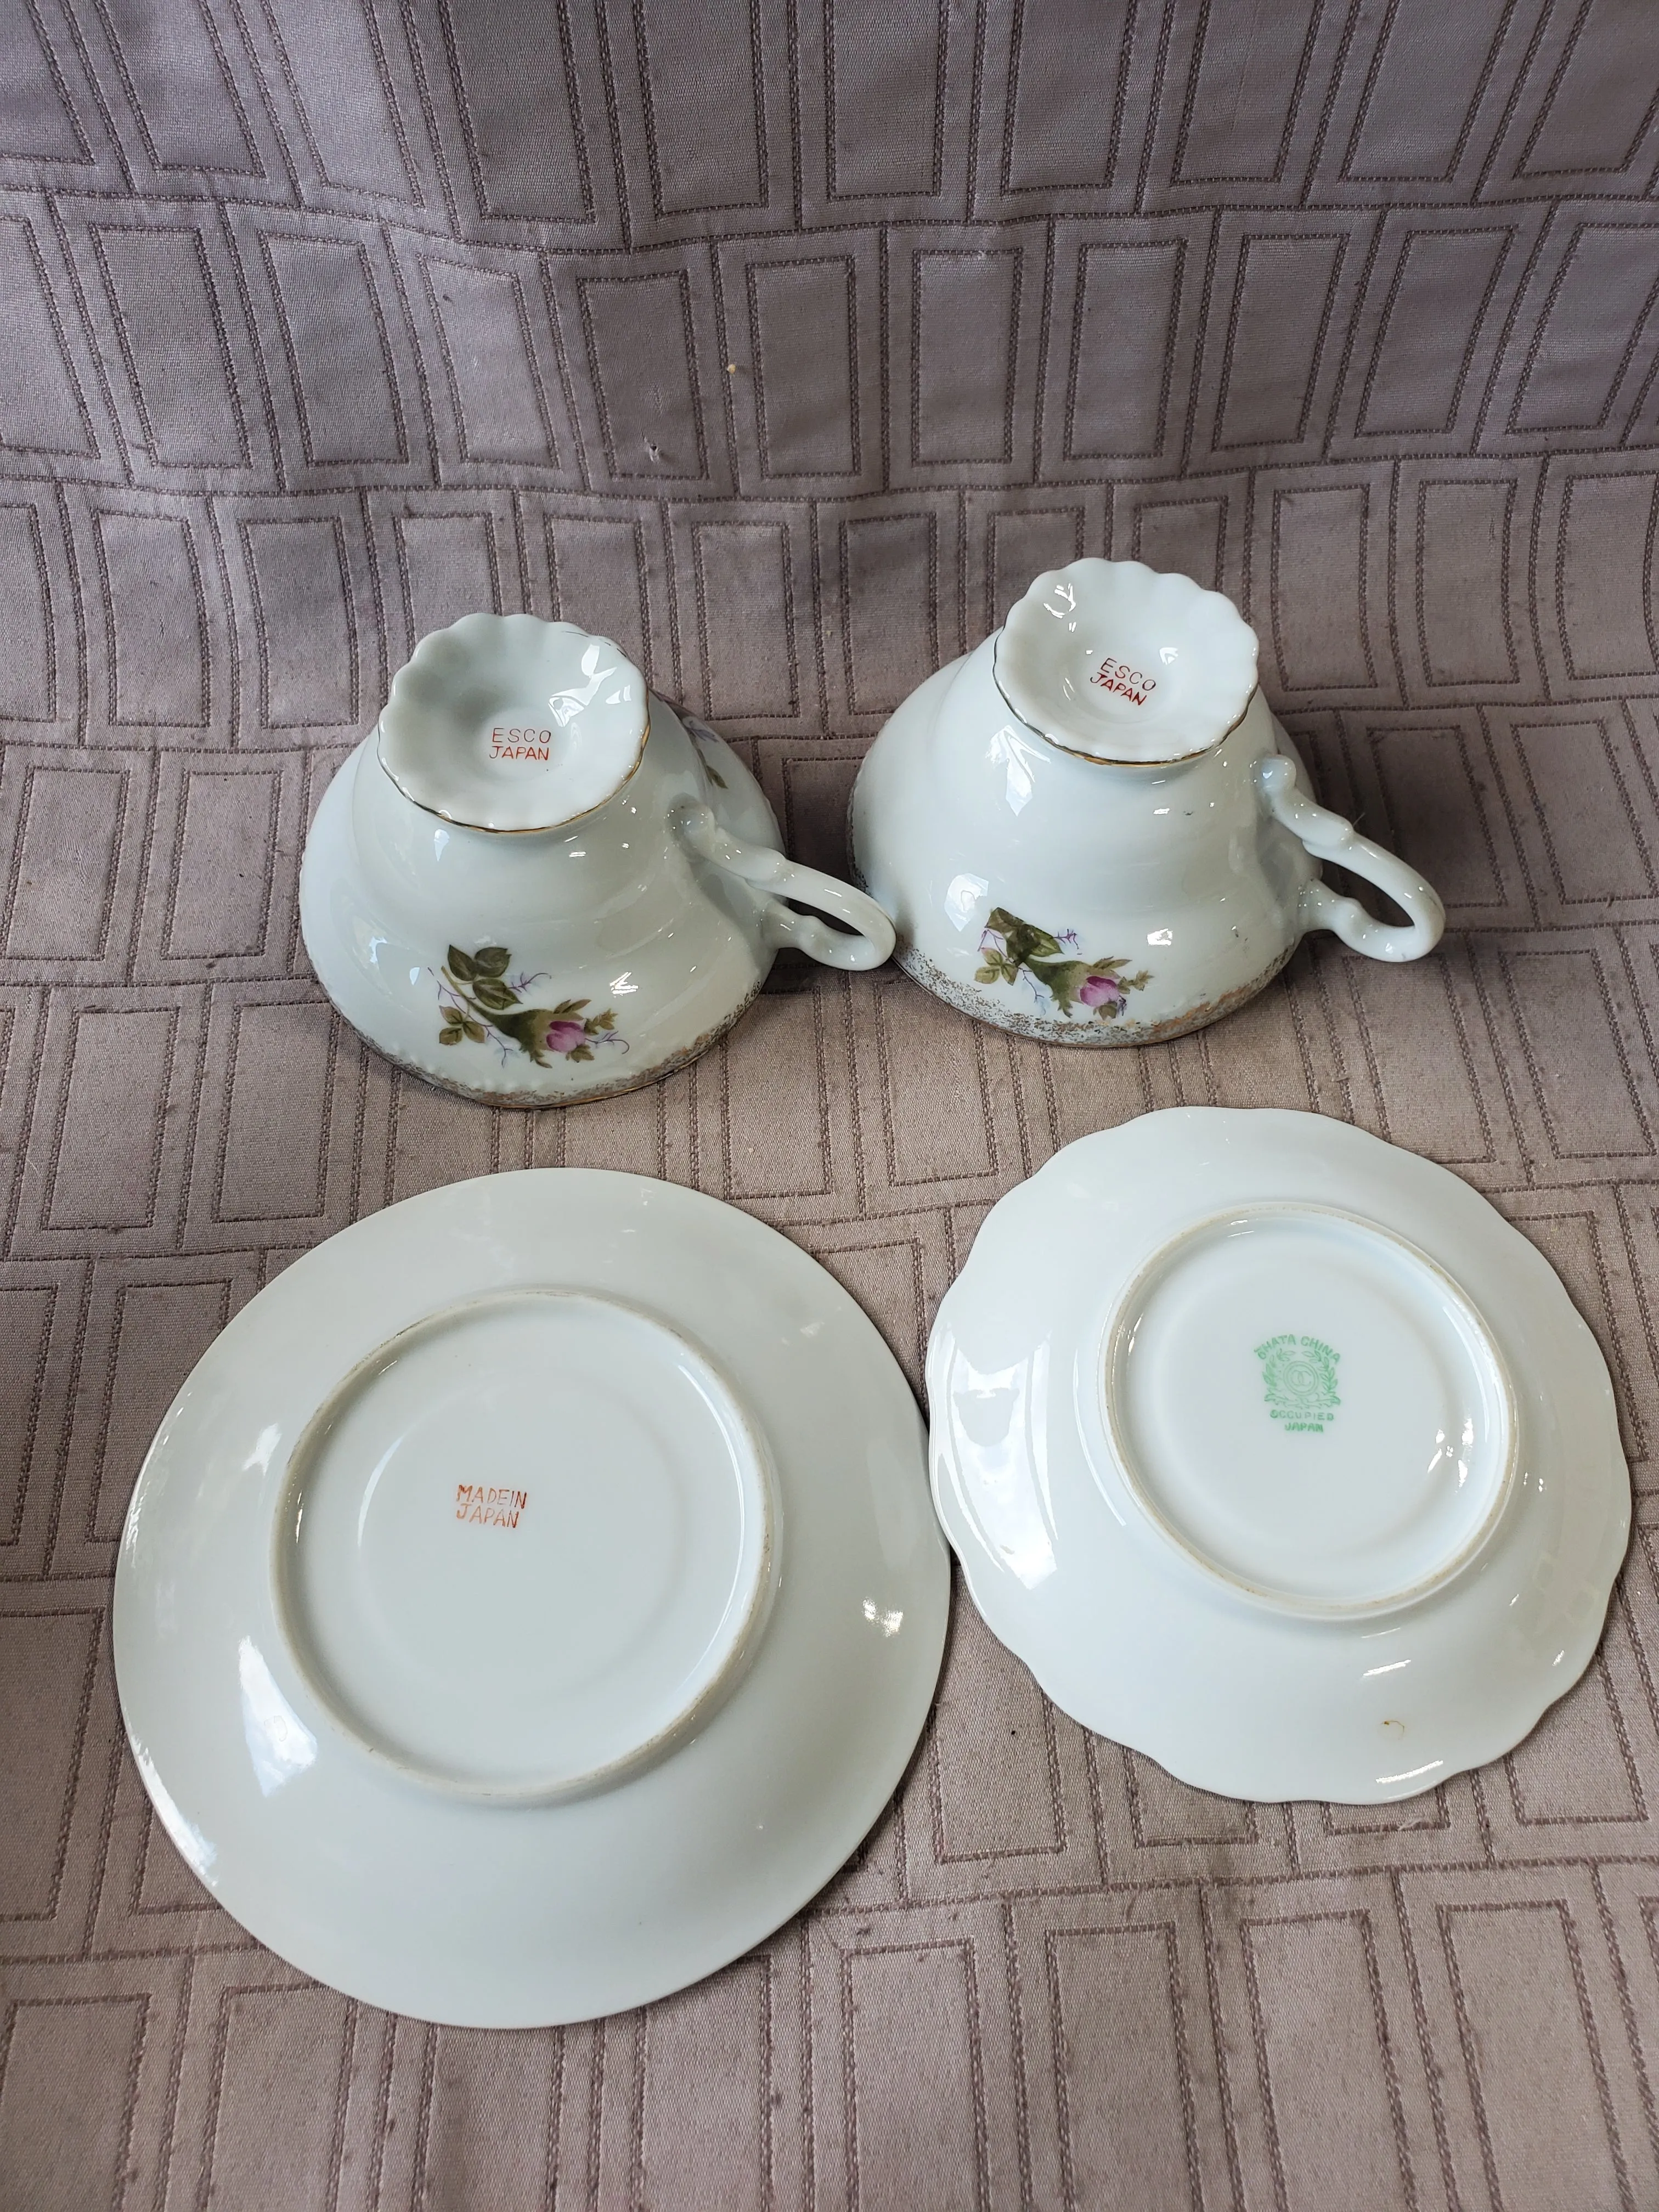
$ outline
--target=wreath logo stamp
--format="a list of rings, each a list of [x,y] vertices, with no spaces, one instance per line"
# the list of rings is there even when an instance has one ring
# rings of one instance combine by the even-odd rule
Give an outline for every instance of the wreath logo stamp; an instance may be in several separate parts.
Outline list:
[[[1255,1346],[1255,1356],[1261,1363],[1265,1399],[1270,1417],[1280,1422],[1287,1431],[1322,1433],[1341,1403],[1336,1387],[1340,1353],[1316,1337],[1279,1334]]]

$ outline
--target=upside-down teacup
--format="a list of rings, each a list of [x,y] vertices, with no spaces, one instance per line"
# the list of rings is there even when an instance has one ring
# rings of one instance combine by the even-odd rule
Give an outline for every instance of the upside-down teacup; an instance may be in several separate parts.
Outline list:
[[[1294,750],[1258,689],[1256,636],[1224,596],[1137,563],[1086,559],[1037,577],[998,633],[927,681],[892,714],[866,757],[854,792],[851,835],[858,878],[896,922],[898,963],[927,988],[982,1020],[1052,1042],[1104,1046],[1151,1042],[1198,1028],[1243,1003],[1267,984],[1309,930],[1329,929],[1358,951],[1390,962],[1419,958],[1439,940],[1444,908],[1422,876],[1310,799]],[[1381,887],[1405,911],[1405,927],[1379,921],[1320,881],[1320,860],[1332,860]]]
[[[771,810],[752,775],[715,733],[654,698],[619,647],[565,623],[477,613],[424,638],[396,678],[376,730],[349,756],[325,793],[306,847],[301,884],[301,931],[318,978],[347,1020],[389,1057],[436,1083],[495,1104],[537,1107],[634,1088],[690,1061],[740,1017],[786,944],[839,969],[873,968],[891,951],[892,928],[874,902],[832,878],[785,859]],[[818,907],[846,926],[839,930],[784,902]]]

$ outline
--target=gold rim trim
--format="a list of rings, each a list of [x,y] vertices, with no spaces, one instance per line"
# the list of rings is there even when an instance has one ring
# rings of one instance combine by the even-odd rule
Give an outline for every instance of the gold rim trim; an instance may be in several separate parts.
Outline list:
[[[416,796],[400,778],[381,749],[383,716],[377,718],[374,736],[377,760],[402,796],[422,811],[453,827],[463,827],[489,836],[514,837],[547,834],[590,818],[624,789],[638,770],[651,733],[651,706],[656,702],[648,692],[646,720],[636,743],[632,760],[610,791],[592,805],[555,821],[514,828],[480,823],[451,813]]]
[[[1191,750],[1155,760],[1137,760],[1082,750],[1034,725],[1010,698],[1000,681],[998,663],[1002,634],[999,631],[992,658],[991,678],[1000,700],[1018,723],[1039,740],[1091,765],[1142,770],[1152,770],[1184,765],[1213,752],[1241,726],[1261,688],[1258,676],[1237,716],[1218,737]]]

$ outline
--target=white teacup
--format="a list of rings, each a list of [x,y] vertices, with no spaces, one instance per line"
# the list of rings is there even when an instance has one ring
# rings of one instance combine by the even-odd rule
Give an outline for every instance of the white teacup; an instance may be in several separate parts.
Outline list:
[[[684,1064],[713,1042],[747,1008],[785,944],[838,969],[872,969],[891,952],[893,929],[876,902],[835,878],[786,860],[770,808],[752,775],[712,730],[666,708],[617,646],[567,623],[476,613],[424,638],[396,678],[377,728],[347,760],[325,793],[307,844],[301,878],[301,932],[316,974],[345,1018],[386,1055],[436,1083],[495,1104],[538,1106],[634,1088]],[[836,930],[783,902],[815,906],[847,926]]]
[[[1432,950],[1444,927],[1442,901],[1419,873],[1311,799],[1295,750],[1257,686],[1257,638],[1228,600],[1180,575],[1156,574],[1140,563],[1084,559],[1036,579],[1000,631],[921,685],[888,720],[862,764],[851,805],[854,852],[860,880],[895,921],[899,964],[927,988],[982,1020],[1052,1042],[1091,1046],[1152,1043],[1193,1030],[1243,1004],[1271,981],[1308,931],[1330,930],[1357,951],[1389,962],[1413,960]],[[1402,908],[1404,924],[1378,920],[1320,879],[1327,860],[1377,885]]]

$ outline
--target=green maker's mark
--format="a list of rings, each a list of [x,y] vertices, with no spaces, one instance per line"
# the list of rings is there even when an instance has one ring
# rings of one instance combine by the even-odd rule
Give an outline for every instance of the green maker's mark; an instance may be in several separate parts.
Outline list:
[[[1255,1347],[1255,1355],[1261,1363],[1266,1402],[1270,1415],[1288,1431],[1322,1433],[1341,1402],[1335,1388],[1339,1353],[1316,1337],[1280,1334]]]

